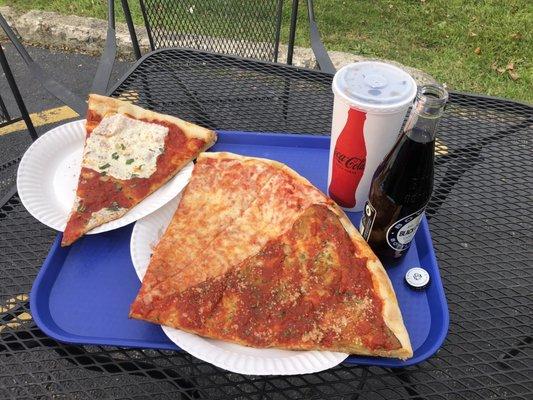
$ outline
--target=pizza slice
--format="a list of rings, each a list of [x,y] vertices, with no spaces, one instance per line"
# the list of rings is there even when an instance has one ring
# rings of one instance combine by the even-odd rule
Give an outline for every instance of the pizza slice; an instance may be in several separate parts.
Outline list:
[[[61,246],[67,246],[92,229],[107,222],[120,218],[145,198],[163,185],[201,152],[213,145],[216,140],[215,132],[178,118],[149,111],[123,101],[91,93],[89,97],[86,127],[87,132],[76,196],[63,236]]]
[[[146,310],[156,306],[160,293],[179,291],[210,276],[216,276],[258,251],[270,239],[276,237],[289,227],[303,209],[310,204],[322,202],[333,203],[306,180],[282,164],[274,161],[221,152],[217,153],[202,153],[198,158],[191,178],[176,212],[167,230],[158,244],[151,259],[140,291],[135,301],[138,307]],[[175,241],[179,237],[179,246]]]
[[[260,348],[271,347],[298,350],[332,350],[355,354],[407,358],[412,356],[412,350],[392,286],[383,267],[340,208],[303,178],[282,164],[267,160],[245,158],[227,153],[214,153],[200,157],[194,171],[211,157],[219,161],[233,158],[250,159],[249,166],[265,164],[273,166],[274,173],[264,184],[253,201],[206,245],[203,252],[182,264],[160,248],[181,248],[184,238],[167,230],[156,248],[141,289],[130,310],[131,317],[165,325],[212,338]],[[147,279],[153,283],[158,273],[153,260],[165,259],[174,269],[155,284],[146,285]],[[173,221],[186,218],[179,206]],[[195,238],[202,238],[202,227],[197,225]],[[191,190],[184,193],[183,202],[193,195]],[[199,177],[193,172],[192,184]],[[216,220],[216,211],[210,220]]]
[[[253,163],[251,159],[235,157],[218,157],[221,153],[203,153],[198,156],[190,181],[183,192],[181,201],[163,237],[172,238],[177,237],[181,238],[179,247],[171,240],[160,240],[151,258],[149,267],[143,281],[143,292],[151,292],[154,287],[169,276],[178,274],[191,263],[197,263],[200,258],[206,259],[206,252],[210,249],[212,242],[224,232],[236,219],[240,218],[256,199],[262,189],[274,174],[274,170],[268,163]]]

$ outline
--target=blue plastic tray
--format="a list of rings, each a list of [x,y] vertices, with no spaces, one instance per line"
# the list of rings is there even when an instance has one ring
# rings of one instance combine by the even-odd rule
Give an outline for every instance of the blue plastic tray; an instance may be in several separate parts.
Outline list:
[[[141,286],[130,259],[129,243],[133,224],[116,230],[96,235],[86,236],[68,248],[60,248],[61,234],[58,235],[34,283],[31,294],[31,308],[34,320],[47,335],[63,342],[86,344],[110,345],[179,350],[179,348],[166,337],[159,326],[128,318],[129,307]],[[406,361],[383,358],[350,356],[346,362],[356,364],[398,367],[416,364],[431,356],[441,345],[447,333],[449,321],[447,305],[432,244],[427,222],[424,218],[408,253],[397,265],[385,267],[393,284],[414,351],[414,357]],[[326,189],[329,143],[329,137],[320,136],[231,132],[219,132],[219,138],[212,151],[229,151],[244,155],[257,156],[278,160],[285,163],[307,178],[322,190]],[[414,291],[405,284],[404,277],[408,268],[414,266],[424,266],[431,276],[431,283],[424,291]],[[358,227],[361,213],[348,213],[352,222]]]

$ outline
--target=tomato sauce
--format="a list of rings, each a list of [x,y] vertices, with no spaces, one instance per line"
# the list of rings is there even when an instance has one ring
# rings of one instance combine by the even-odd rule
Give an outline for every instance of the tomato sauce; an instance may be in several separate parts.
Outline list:
[[[163,152],[158,156],[156,164],[156,171],[148,178],[133,178],[124,182],[133,194],[135,198],[143,198],[149,194],[151,190],[158,186],[162,182],[166,181],[173,172],[187,160],[194,156],[206,143],[199,139],[188,139],[180,128],[173,124],[164,121],[145,119],[138,119],[138,120],[167,127],[169,131],[165,139]]]
[[[229,339],[237,337],[245,340],[249,344],[257,347],[299,345],[330,347],[347,347],[357,342],[371,350],[390,350],[400,348],[401,344],[385,324],[382,317],[383,301],[374,293],[372,277],[366,266],[366,259],[357,257],[355,246],[337,217],[324,206],[311,206],[285,235],[267,243],[261,251],[221,277],[211,279],[179,293],[168,294],[167,298],[173,298],[174,310],[168,311],[169,302],[165,300],[152,302],[150,306],[154,314],[164,315],[170,313],[175,316],[174,326],[184,328],[209,336]]]
[[[122,180],[82,167],[76,195],[82,199],[76,212],[72,213],[68,222],[63,241],[67,243],[76,238],[90,219],[93,212],[108,208],[111,211],[116,211],[120,208],[130,208],[149,194],[164,182],[182,165],[184,161],[193,157],[196,153],[205,143],[199,139],[188,139],[178,126],[164,121],[145,119],[139,120],[164,126],[170,129],[165,139],[163,152],[157,157],[156,170],[149,178],[140,178],[136,177],[126,180]],[[102,118],[98,113],[89,110],[87,117],[87,138]],[[125,115],[134,119],[131,115]]]

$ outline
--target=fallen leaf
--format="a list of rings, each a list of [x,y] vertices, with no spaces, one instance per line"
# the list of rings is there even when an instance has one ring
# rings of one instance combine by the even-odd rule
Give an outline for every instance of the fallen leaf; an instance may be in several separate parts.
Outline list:
[[[514,33],[510,35],[511,38],[517,40],[521,40],[522,38],[522,34],[517,32],[518,33]]]
[[[24,312],[17,316],[17,319],[24,321],[27,321],[32,319],[32,317],[29,313],[25,312]]]
[[[481,54],[481,49],[482,48],[478,47],[474,50],[474,53],[478,55]]]
[[[497,68],[497,72],[501,74],[502,74],[507,70],[504,68]]]
[[[496,71],[498,67],[497,68],[497,64],[495,60],[491,65],[491,69],[495,71]]]
[[[476,37],[477,35],[477,33],[470,31],[468,35],[471,37]]]
[[[509,70],[508,73],[512,80],[515,81],[520,77],[518,73],[512,70]]]
[[[509,62],[507,66],[506,67],[507,70],[514,70],[514,64],[513,62]]]

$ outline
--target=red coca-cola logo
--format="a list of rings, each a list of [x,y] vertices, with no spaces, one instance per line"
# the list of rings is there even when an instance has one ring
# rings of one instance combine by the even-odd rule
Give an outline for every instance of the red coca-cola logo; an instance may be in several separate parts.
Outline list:
[[[330,197],[336,202],[343,207],[350,208],[354,207],[356,203],[356,198],[355,194],[360,181],[363,175],[366,162],[366,148],[364,140],[364,126],[366,118],[366,114],[360,110],[349,108],[346,123],[339,135],[335,144],[332,160],[331,179],[328,190]]]
[[[365,167],[366,160],[358,157],[349,157],[337,150],[334,151],[334,156],[337,162],[341,164],[344,168],[350,171],[363,171]]]

